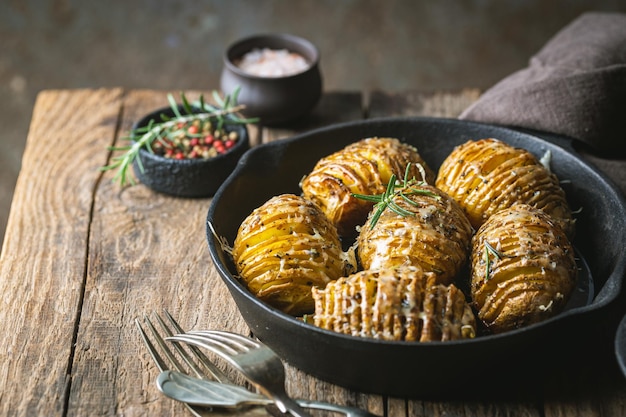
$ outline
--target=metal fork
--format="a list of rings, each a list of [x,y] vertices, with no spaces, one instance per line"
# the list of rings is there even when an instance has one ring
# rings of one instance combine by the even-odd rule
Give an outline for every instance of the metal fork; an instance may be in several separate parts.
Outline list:
[[[168,397],[194,405],[204,406],[241,408],[246,405],[273,405],[274,401],[264,395],[254,393],[241,386],[220,383],[215,381],[198,379],[179,372],[170,370],[161,373],[157,379],[157,386]],[[347,406],[315,401],[297,400],[301,406],[312,409],[328,411],[341,414],[347,417],[379,417],[364,410]]]
[[[281,412],[287,412],[296,417],[311,417],[308,413],[296,402],[287,395],[285,388],[285,368],[279,357],[268,347],[253,339],[237,334],[220,331],[198,331],[180,334],[165,339],[175,341],[184,342],[210,350],[224,359],[241,372],[260,392],[273,399]]]
[[[236,407],[238,402],[242,401],[243,392],[240,386],[231,385],[226,375],[209,360],[198,348],[191,346],[188,352],[178,343],[170,344],[191,370],[198,378],[208,380],[215,379],[217,384],[222,383],[221,395],[225,399],[229,399],[231,407]],[[145,325],[155,342],[160,347],[157,349],[137,318],[135,322],[145,345],[159,370],[163,373],[171,368],[180,372],[187,372],[186,368],[182,365],[148,317],[144,316]],[[186,407],[195,417],[246,416],[253,417],[273,415],[263,407],[247,407],[243,409],[239,406],[235,411],[227,409],[207,407],[184,403]],[[157,313],[152,313],[166,337],[184,331],[166,310],[164,314],[171,325],[169,327]],[[170,364],[169,367],[159,351],[166,357]],[[253,392],[249,392],[253,398],[257,395]],[[230,393],[233,386],[235,394]],[[258,405],[267,405],[261,403]]]
[[[164,394],[174,398],[174,390],[163,389],[163,382],[168,381],[170,389],[184,378],[184,384],[180,384],[184,390],[188,390],[187,399],[194,397],[190,404],[184,401],[186,406],[194,416],[222,416],[243,415],[252,417],[274,415],[279,412],[270,399],[264,396],[248,390],[241,386],[233,384],[225,374],[211,362],[209,358],[199,349],[191,344],[186,346],[187,350],[177,342],[167,343],[146,315],[143,320],[159,349],[156,348],[140,324],[139,320],[135,320],[141,336],[150,354],[161,373],[157,379],[157,385]],[[343,414],[347,417],[378,417],[366,411],[348,406],[332,404],[318,401],[297,400],[301,405],[307,408],[330,411]],[[169,325],[156,313],[152,313],[166,337],[171,337],[175,333],[183,333],[184,331],[167,311],[163,311]],[[169,368],[184,374],[187,370],[174,355],[170,346],[174,349],[195,376],[195,379],[184,375],[172,375]],[[171,364],[170,368],[160,355],[159,350]],[[272,405],[268,412],[263,406]],[[199,391],[203,395],[198,398]],[[214,408],[206,408],[210,404]],[[222,408],[235,409],[234,411]],[[180,389],[177,396],[180,397]]]

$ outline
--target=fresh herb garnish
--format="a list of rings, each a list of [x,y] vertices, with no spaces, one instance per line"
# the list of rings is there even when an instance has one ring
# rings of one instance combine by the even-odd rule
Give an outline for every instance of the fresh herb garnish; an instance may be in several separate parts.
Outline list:
[[[113,157],[110,164],[101,168],[102,171],[117,169],[117,174],[112,178],[123,186],[127,183],[134,184],[134,180],[128,173],[129,168],[137,159],[139,169],[143,172],[144,168],[138,155],[142,148],[154,154],[152,146],[155,141],[164,141],[164,138],[170,138],[180,134],[180,130],[192,122],[213,119],[217,122],[216,130],[222,130],[225,124],[239,124],[256,123],[258,119],[248,119],[240,117],[236,114],[246,106],[236,104],[239,91],[238,87],[232,94],[221,97],[215,90],[212,95],[217,106],[207,104],[201,94],[198,101],[190,104],[185,95],[181,93],[181,105],[177,103],[172,95],[168,93],[168,100],[174,116],[169,117],[161,113],[159,121],[153,119],[145,126],[132,130],[128,136],[121,139],[132,142],[125,146],[112,146],[107,149],[113,151],[124,151],[121,155]]]
[[[398,196],[412,206],[418,207],[419,205],[408,196],[415,195],[426,195],[438,199],[441,197],[434,192],[420,187],[427,185],[425,181],[417,181],[414,177],[409,179],[410,168],[411,164],[409,163],[406,168],[403,181],[398,181],[396,175],[392,174],[386,189],[384,193],[379,195],[366,195],[353,193],[352,196],[356,198],[368,201],[375,202],[373,214],[370,221],[370,228],[373,228],[386,208],[401,216],[415,216],[415,213],[404,208],[398,205],[394,200]],[[422,167],[422,176],[426,177]]]
[[[491,268],[491,260],[490,255],[493,255],[497,260],[501,260],[504,256],[504,255],[493,247],[489,242],[485,241],[484,249],[484,253],[483,255],[485,263],[485,281],[489,281],[491,277],[490,278]]]

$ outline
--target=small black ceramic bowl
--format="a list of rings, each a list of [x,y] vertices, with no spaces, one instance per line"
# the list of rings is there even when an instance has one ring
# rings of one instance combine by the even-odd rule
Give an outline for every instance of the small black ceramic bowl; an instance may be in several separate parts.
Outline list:
[[[237,102],[246,106],[242,113],[248,117],[260,117],[260,123],[266,125],[276,125],[289,122],[305,115],[313,109],[320,99],[322,91],[322,79],[319,68],[319,53],[316,47],[310,42],[302,38],[288,34],[263,34],[250,37],[237,41],[226,50],[224,58],[224,65],[221,76],[221,88],[224,94],[232,94],[236,88],[241,87]],[[247,53],[257,49],[261,50],[265,48],[272,50],[286,50],[300,55],[307,61],[308,66],[304,71],[291,75],[276,77],[267,77],[252,75],[244,71],[237,66],[237,62]]]
[[[456,398],[504,398],[533,392],[548,375],[579,378],[585,368],[597,366],[600,352],[594,347],[600,339],[600,332],[619,298],[626,268],[626,202],[615,185],[577,155],[566,139],[522,132],[500,127],[452,119],[422,118],[373,119],[330,126],[304,133],[296,137],[257,146],[243,156],[233,173],[216,193],[207,215],[207,236],[210,253],[216,267],[252,332],[290,364],[318,378],[359,391],[388,395],[398,398],[436,398],[450,400]],[[274,196],[285,193],[300,193],[299,182],[314,166],[320,158],[364,137],[399,137],[403,142],[416,146],[430,167],[436,169],[455,147],[471,139],[493,137],[525,149],[540,157],[550,151],[552,171],[562,180],[571,207],[581,210],[576,214],[577,228],[574,244],[586,266],[581,263],[580,285],[576,290],[584,297],[555,317],[524,328],[496,335],[481,335],[475,339],[444,342],[397,342],[355,337],[324,330],[282,312],[257,299],[238,278],[231,256],[223,250],[219,236],[232,244],[242,221],[255,209]]]
[[[180,160],[162,157],[145,149],[140,150],[138,158],[133,164],[134,173],[138,180],[155,191],[178,197],[199,198],[212,196],[234,169],[240,157],[250,148],[248,131],[244,124],[231,124],[225,123],[226,132],[238,131],[239,138],[234,146],[225,153],[208,159],[184,159]],[[161,121],[161,115],[174,116],[173,108],[167,107],[155,111],[145,116],[133,125],[133,131],[137,128],[147,126],[151,120]],[[200,113],[201,109],[195,109],[193,113]],[[182,113],[182,107],[178,107]]]

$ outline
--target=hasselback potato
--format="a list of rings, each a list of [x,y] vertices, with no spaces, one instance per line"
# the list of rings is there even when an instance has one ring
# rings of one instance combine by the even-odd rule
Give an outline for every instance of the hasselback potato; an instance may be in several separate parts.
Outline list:
[[[496,139],[491,138],[474,141],[469,141],[455,148],[443,162],[438,172],[436,186],[454,198],[464,209],[474,228],[478,229],[489,216],[516,203],[524,203],[543,210],[551,216],[565,231],[571,239],[574,232],[574,221],[564,193],[556,176],[528,151],[508,145]]]
[[[472,242],[471,267],[471,297],[479,317],[491,332],[497,333],[522,327],[549,318],[562,310],[576,285],[577,270],[575,260],[574,249],[564,233],[545,212],[526,205],[518,204],[512,207],[493,214],[476,233]]]
[[[462,292],[453,285],[448,286],[432,284],[432,274],[423,272],[419,267],[406,267],[361,271],[345,278],[341,278],[328,284],[325,289],[313,289],[315,304],[314,324],[319,327],[349,335],[387,340],[406,341],[443,341],[474,337],[476,333],[476,323],[474,315]]]
[[[335,226],[330,222],[316,205],[302,197],[290,194],[284,194],[272,198],[249,215],[240,226],[232,250],[233,259],[239,276],[252,293],[269,304],[294,315],[312,312],[314,307],[311,291],[311,287],[323,287],[330,281],[346,275],[353,271],[356,263],[354,253],[343,251]]]
[[[414,183],[405,188],[401,185],[391,193],[393,197],[384,209],[373,226],[373,219],[381,208],[380,204],[371,211],[367,222],[361,227],[357,240],[357,254],[363,269],[379,269],[409,265],[418,265],[427,272],[434,272],[438,283],[447,284],[451,283],[466,263],[469,253],[473,230],[467,218],[460,207],[454,200],[437,188],[423,183]],[[406,212],[400,214],[393,210],[393,204]]]
[[[355,226],[362,224],[372,206],[371,202],[357,199],[351,194],[377,194],[383,192],[393,173],[400,178],[404,177],[407,165],[411,163],[409,177],[433,183],[436,175],[427,165],[415,148],[394,138],[367,138],[354,143],[335,153],[321,159],[310,173],[300,183],[304,196],[319,205],[336,227],[341,236],[355,237]]]

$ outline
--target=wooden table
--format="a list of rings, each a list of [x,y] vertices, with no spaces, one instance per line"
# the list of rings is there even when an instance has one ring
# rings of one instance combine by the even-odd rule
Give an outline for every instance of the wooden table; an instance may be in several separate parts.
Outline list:
[[[151,110],[166,105],[166,91],[112,89],[43,91],[37,100],[0,259],[0,328],[3,338],[0,350],[0,415],[45,416],[143,415],[156,416],[187,415],[183,406],[162,396],[155,387],[156,369],[139,338],[133,319],[166,307],[186,329],[219,328],[246,334],[248,330],[211,262],[205,240],[204,221],[211,199],[180,199],[154,193],[142,185],[124,188],[111,182],[112,174],[98,171],[112,157],[107,148],[128,132],[132,122]],[[608,320],[607,340],[600,341],[602,355],[581,359],[581,363],[593,362],[592,370],[572,380],[560,381],[557,376],[538,375],[538,384],[548,381],[535,397],[520,399],[482,398],[469,401],[404,400],[356,393],[309,377],[294,368],[288,368],[288,390],[295,396],[357,405],[386,416],[626,416],[626,384],[617,369],[611,348],[611,337],[615,320]],[[299,131],[336,122],[388,115],[422,115],[454,117],[480,94],[471,89],[446,92],[410,92],[399,94],[343,92],[327,93],[311,117],[300,125],[282,129],[251,128],[254,144],[279,139]],[[596,163],[606,168],[625,190],[625,160],[610,160],[589,156]]]

